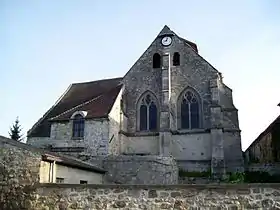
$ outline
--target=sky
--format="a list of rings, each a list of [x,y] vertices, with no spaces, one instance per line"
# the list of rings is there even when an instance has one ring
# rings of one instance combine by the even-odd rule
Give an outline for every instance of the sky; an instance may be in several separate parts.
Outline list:
[[[99,0],[47,0],[0,0],[0,135],[7,136],[10,127],[18,116],[24,135],[32,126],[56,101],[71,83],[88,81],[123,76],[136,61],[151,43],[164,26],[168,25],[175,33],[197,44],[200,54],[223,74],[225,84],[233,89],[233,97],[234,103],[238,110],[242,141],[242,148],[246,149],[269,124],[280,114],[280,107],[276,107],[280,100],[280,5],[280,1],[276,0],[238,0],[234,1],[224,0],[218,0],[214,1],[202,0],[193,1],[141,0],[130,1],[126,0],[113,1]]]

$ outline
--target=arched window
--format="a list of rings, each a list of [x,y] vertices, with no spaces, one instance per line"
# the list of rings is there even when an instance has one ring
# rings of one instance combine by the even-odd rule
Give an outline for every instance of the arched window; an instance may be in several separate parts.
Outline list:
[[[180,54],[177,52],[175,52],[173,56],[173,66],[179,66],[180,64]]]
[[[72,131],[73,138],[83,138],[84,136],[84,117],[80,114],[76,114],[73,119],[73,133]]]
[[[182,129],[195,129],[200,127],[200,118],[199,103],[198,98],[194,92],[190,90],[187,90],[182,96],[180,99],[181,100],[180,102],[181,126]]]
[[[156,52],[153,56],[153,68],[160,68],[161,66],[161,56],[157,53]]]
[[[148,93],[143,96],[139,102],[141,104],[138,104],[139,114],[139,130],[142,131],[156,131],[158,126],[158,111],[157,106],[156,99],[153,95]]]

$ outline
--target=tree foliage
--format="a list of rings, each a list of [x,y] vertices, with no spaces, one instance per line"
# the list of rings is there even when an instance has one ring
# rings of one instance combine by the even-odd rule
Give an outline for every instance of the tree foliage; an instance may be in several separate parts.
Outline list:
[[[23,134],[21,134],[22,129],[20,123],[19,125],[19,121],[18,117],[17,117],[14,123],[10,129],[9,134],[11,139],[18,141],[22,141],[23,140],[22,136],[23,138]]]

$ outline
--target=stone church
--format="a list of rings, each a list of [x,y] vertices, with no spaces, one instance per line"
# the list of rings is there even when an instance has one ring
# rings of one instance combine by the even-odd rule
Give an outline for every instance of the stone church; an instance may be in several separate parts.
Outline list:
[[[191,171],[204,171],[210,168],[215,171],[243,171],[243,159],[242,155],[240,131],[238,119],[238,111],[233,103],[232,90],[224,84],[222,74],[200,55],[196,44],[179,36],[165,25],[153,42],[123,77],[80,83],[71,84],[66,91],[57,101],[29,131],[27,143],[43,148],[48,148],[53,151],[88,154],[93,156],[104,155],[173,156],[181,168]]]

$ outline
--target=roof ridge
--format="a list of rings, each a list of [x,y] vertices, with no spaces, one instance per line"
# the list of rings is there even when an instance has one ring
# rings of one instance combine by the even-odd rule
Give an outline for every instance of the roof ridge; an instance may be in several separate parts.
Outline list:
[[[112,80],[116,80],[124,78],[122,77],[114,77],[116,78],[112,78],[104,79],[90,81],[84,82],[71,83],[74,85],[79,84],[84,84],[96,82],[107,81]]]
[[[59,117],[72,111],[75,109],[76,109],[85,105],[89,104],[103,96],[105,94],[115,89],[121,85],[123,84],[120,84],[112,88],[107,91],[101,93],[100,95],[96,96],[93,98],[87,101],[69,109],[60,114],[55,116],[55,117],[50,118],[49,120],[54,120],[54,119]]]
[[[278,120],[280,119],[280,115],[279,115],[265,128],[266,129],[262,131],[264,132],[261,132],[253,142],[249,145],[245,151],[245,152],[252,146],[259,142],[263,136],[267,134]]]

